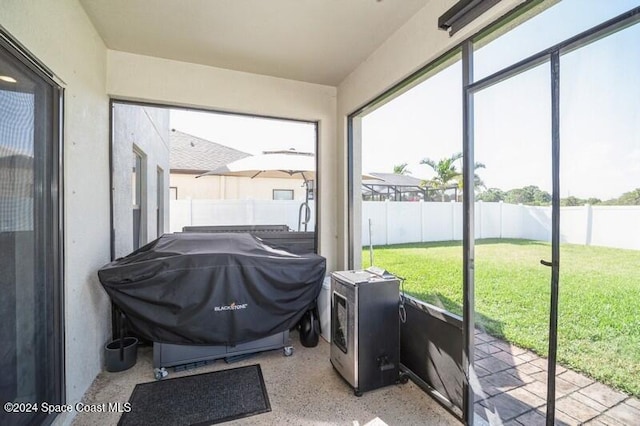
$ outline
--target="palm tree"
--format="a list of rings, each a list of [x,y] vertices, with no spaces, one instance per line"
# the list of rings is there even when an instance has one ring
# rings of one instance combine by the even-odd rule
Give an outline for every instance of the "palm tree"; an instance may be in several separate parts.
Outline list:
[[[429,181],[423,182],[425,184],[429,184],[433,187],[441,191],[442,202],[445,202],[445,190],[450,187],[454,181],[457,185],[457,179],[463,174],[456,169],[456,162],[462,158],[462,153],[457,153],[447,158],[441,159],[436,163],[433,159],[425,158],[420,161],[420,164],[425,164],[432,168],[437,175]]]
[[[395,165],[394,165],[393,169],[393,173],[395,174],[402,175],[406,175],[411,174],[411,170],[410,172],[407,168],[408,163],[401,163],[403,164]]]
[[[423,183],[430,184],[435,188],[441,191],[442,201],[445,201],[445,190],[453,187],[456,188],[456,200],[457,198],[457,189],[463,189],[462,172],[459,172],[456,167],[456,162],[462,159],[463,153],[456,153],[449,157],[439,160],[437,163],[433,160],[426,158],[420,161],[420,164],[425,164],[431,167],[436,174],[435,178]],[[474,189],[485,186],[484,183],[478,175],[474,173]],[[474,170],[486,167],[483,163],[476,162],[474,165]]]
[[[475,171],[476,170],[480,168],[486,168],[485,164],[479,162],[475,162],[474,164],[474,190],[477,192],[479,188],[486,188],[486,186],[483,181],[480,177]],[[458,188],[462,190],[463,190],[463,180],[461,175],[458,179]]]

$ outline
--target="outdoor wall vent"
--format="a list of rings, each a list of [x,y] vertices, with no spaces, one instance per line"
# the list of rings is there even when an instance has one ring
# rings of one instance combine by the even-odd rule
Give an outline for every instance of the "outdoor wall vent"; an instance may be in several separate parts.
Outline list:
[[[443,30],[448,31],[451,36],[502,0],[461,0],[439,17],[438,22],[438,27]]]

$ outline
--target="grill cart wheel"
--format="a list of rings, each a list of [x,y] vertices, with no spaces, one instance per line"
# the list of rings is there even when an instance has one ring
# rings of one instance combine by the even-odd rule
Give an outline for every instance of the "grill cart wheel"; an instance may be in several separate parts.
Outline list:
[[[161,380],[169,375],[167,371],[166,368],[155,368],[154,371],[154,376],[156,380]]]

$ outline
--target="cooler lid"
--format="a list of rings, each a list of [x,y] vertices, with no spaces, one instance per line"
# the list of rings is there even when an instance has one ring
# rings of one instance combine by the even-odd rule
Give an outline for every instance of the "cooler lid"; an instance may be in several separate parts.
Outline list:
[[[376,281],[381,281],[385,280],[396,279],[394,275],[381,268],[371,267],[369,269],[363,270],[337,271],[332,274],[335,275],[341,280],[354,285]]]

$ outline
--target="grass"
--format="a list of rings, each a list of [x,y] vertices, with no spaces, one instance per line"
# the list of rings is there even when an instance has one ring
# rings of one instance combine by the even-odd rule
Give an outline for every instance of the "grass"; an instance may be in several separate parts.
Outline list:
[[[563,365],[584,373],[599,381],[640,397],[640,251],[564,244],[561,246],[558,341],[558,361]],[[550,268],[540,265],[540,259],[551,260],[551,244],[536,241],[496,239],[476,241],[475,254],[475,298],[477,327],[486,329],[488,333],[545,356],[547,352],[550,294]],[[433,243],[395,245],[374,248],[374,264],[405,278],[404,288],[407,293],[457,314],[462,314],[462,247],[459,242],[437,242]],[[368,250],[363,250],[363,258],[366,268],[369,259]]]

